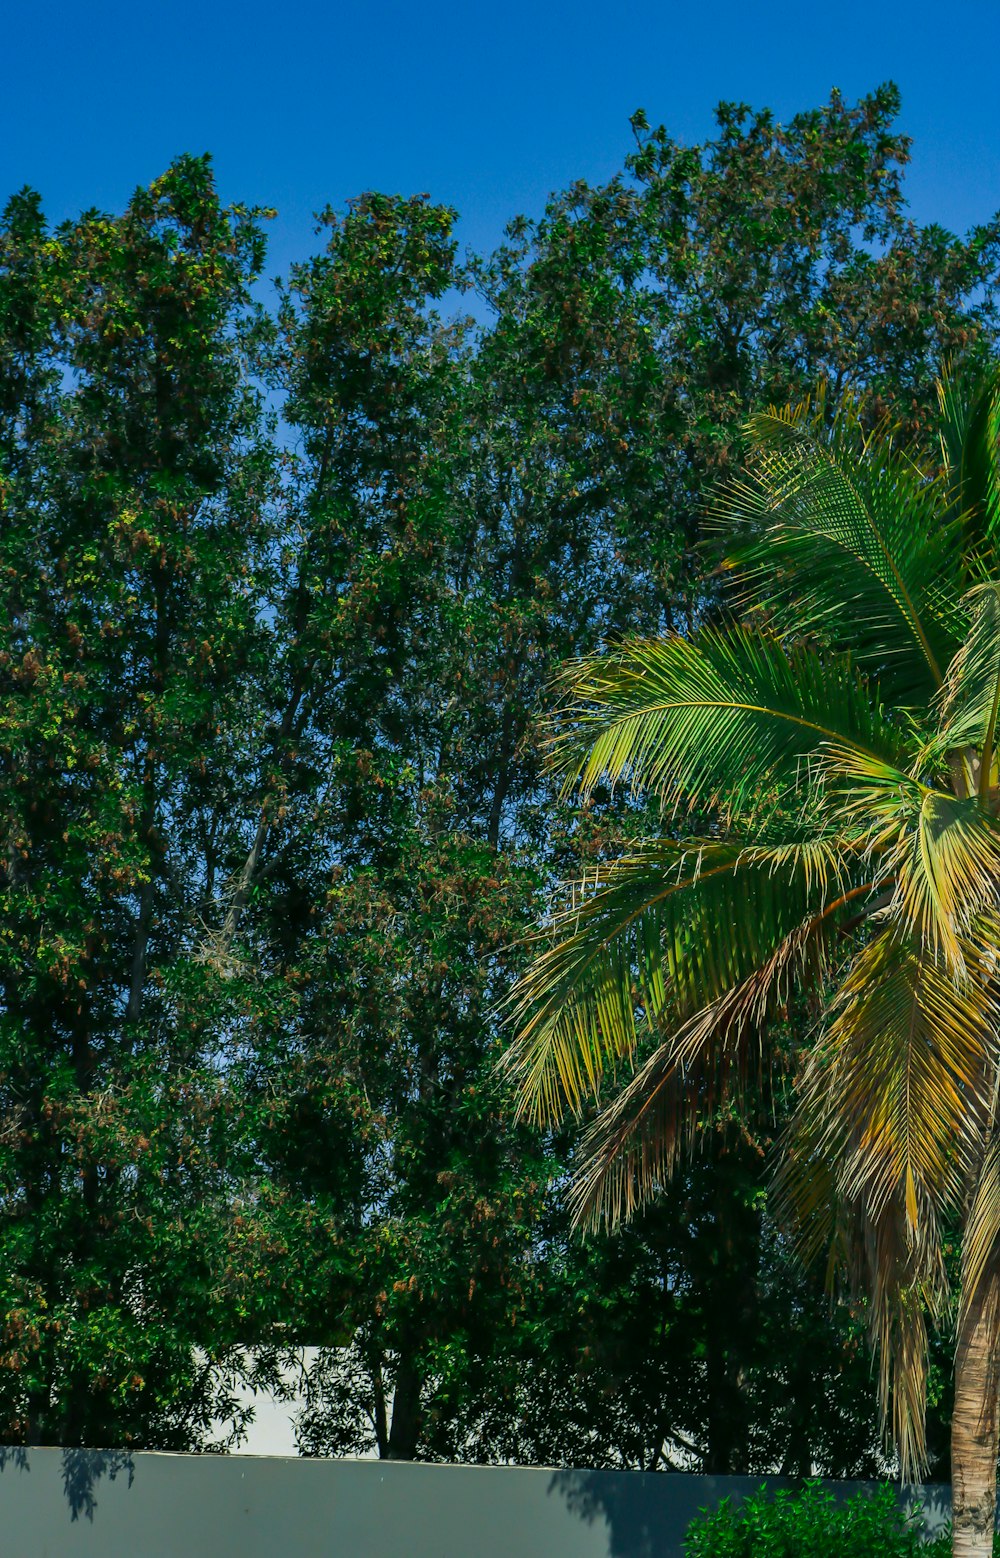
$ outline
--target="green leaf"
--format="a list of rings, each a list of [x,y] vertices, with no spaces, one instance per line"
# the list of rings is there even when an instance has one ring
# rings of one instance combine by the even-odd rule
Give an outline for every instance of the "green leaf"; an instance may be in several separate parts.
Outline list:
[[[956,614],[964,586],[960,528],[948,519],[946,478],[931,479],[884,434],[864,436],[850,414],[844,413],[827,436],[807,425],[800,409],[753,416],[748,427],[754,450],[748,473],[724,490],[715,507],[715,525],[736,536],[728,552],[727,567],[740,570],[741,598],[772,614],[787,632],[822,635],[838,649],[849,646],[860,667],[878,678],[884,697],[905,704],[920,704],[939,686],[959,640]]]
[[[733,818],[759,809],[762,787],[772,781],[792,793],[807,783],[810,759],[828,742],[894,761],[906,751],[905,733],[882,717],[876,699],[847,656],[824,656],[810,646],[789,645],[751,628],[735,626],[726,629],[706,628],[693,637],[627,642],[613,655],[574,663],[564,674],[550,741],[553,766],[568,786],[578,781],[585,794],[599,782],[627,780],[634,790],[649,789],[672,805],[719,805]]]

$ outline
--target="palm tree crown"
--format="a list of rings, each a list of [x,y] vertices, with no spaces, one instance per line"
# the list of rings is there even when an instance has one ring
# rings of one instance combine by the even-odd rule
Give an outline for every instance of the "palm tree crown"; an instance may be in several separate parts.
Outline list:
[[[817,1020],[802,1043],[795,1113],[779,1167],[778,1200],[808,1244],[834,1246],[865,1290],[881,1363],[882,1396],[906,1470],[921,1464],[928,1318],[944,1319],[951,1301],[942,1250],[945,1225],[962,1229],[962,1315],[1000,1294],[995,1245],[1000,1228],[1000,1136],[996,1133],[1000,1059],[1000,794],[997,753],[1000,736],[1000,396],[996,382],[945,379],[940,386],[941,461],[935,471],[919,467],[885,428],[869,433],[849,408],[826,431],[801,408],[753,418],[749,470],[719,498],[715,520],[725,528],[736,609],[731,620],[708,622],[691,636],[634,641],[565,669],[550,727],[552,761],[570,787],[623,782],[661,799],[666,834],[593,871],[539,935],[537,956],[511,999],[518,1034],[508,1057],[526,1111],[548,1120],[610,1091],[586,1137],[575,1193],[580,1220],[622,1219],[660,1186],[711,1104],[770,1063],[761,1035],[794,987],[806,993]],[[681,837],[679,809],[711,817],[704,838]]]

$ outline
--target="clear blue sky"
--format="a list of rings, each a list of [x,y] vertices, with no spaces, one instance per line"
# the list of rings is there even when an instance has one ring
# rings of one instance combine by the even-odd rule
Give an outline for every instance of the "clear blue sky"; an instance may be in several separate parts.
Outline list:
[[[902,0],[898,4],[751,0],[617,0],[511,0],[500,6],[454,0],[313,3],[309,0],[89,0],[13,0],[4,10],[0,49],[0,196],[28,182],[39,189],[54,220],[92,204],[114,209],[181,151],[212,151],[223,196],[276,205],[271,268],[311,249],[311,211],[369,188],[428,192],[460,209],[462,240],[476,248],[494,244],[511,214],[539,211],[547,193],[579,176],[597,181],[618,169],[629,146],[628,116],[639,105],[683,140],[710,134],[712,106],[721,98],[741,98],[784,116],[824,101],[833,85],[851,99],[891,77],[903,93],[902,125],[916,141],[907,185],[914,216],[960,230],[1000,209],[1000,0]]]

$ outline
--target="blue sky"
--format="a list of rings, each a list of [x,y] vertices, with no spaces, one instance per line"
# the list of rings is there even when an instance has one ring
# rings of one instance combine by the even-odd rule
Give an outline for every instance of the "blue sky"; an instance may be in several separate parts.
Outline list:
[[[445,0],[425,4],[234,0],[93,0],[11,1],[0,38],[0,195],[29,182],[40,190],[54,220],[90,204],[115,209],[181,151],[212,151],[223,196],[276,205],[270,265],[277,270],[312,247],[312,211],[368,188],[428,192],[461,211],[460,237],[475,248],[494,244],[511,214],[539,211],[548,192],[579,176],[597,181],[619,168],[630,143],[628,116],[639,105],[683,140],[709,135],[713,105],[722,97],[772,106],[781,117],[824,101],[833,85],[851,99],[891,77],[903,90],[902,125],[916,140],[907,184],[913,215],[960,230],[1000,209],[997,60],[1000,49],[1000,0],[905,0],[899,4],[775,5],[766,0],[596,4],[593,0],[511,0],[502,7]]]

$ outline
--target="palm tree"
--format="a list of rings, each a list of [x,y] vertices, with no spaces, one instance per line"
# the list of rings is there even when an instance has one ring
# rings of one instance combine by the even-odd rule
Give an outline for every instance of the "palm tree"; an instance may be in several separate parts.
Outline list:
[[[869,434],[849,408],[828,433],[802,409],[758,415],[749,425],[752,454],[746,474],[722,495],[715,518],[727,531],[735,613],[685,636],[632,641],[566,669],[549,732],[552,764],[571,788],[624,782],[661,800],[664,835],[593,871],[540,932],[535,959],[511,998],[517,1034],[508,1056],[524,1112],[552,1121],[604,1091],[573,1188],[579,1221],[622,1220],[655,1193],[718,1101],[777,1064],[765,1030],[796,990],[813,1016],[799,1053],[794,1118],[784,1141],[774,1194],[810,1254],[826,1245],[863,1291],[879,1358],[880,1400],[906,1476],[922,1467],[928,1326],[956,1319],[953,1443],[954,1554],[991,1553],[998,1443],[997,1361],[1000,1344],[1000,866],[1000,380],[940,383],[940,470],[920,469],[885,428]],[[943,1245],[959,1230],[962,1274],[953,1303]],[[687,808],[711,819],[702,838],[685,837],[677,814]]]

